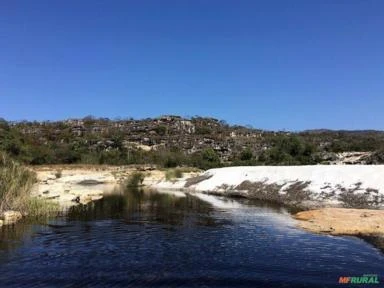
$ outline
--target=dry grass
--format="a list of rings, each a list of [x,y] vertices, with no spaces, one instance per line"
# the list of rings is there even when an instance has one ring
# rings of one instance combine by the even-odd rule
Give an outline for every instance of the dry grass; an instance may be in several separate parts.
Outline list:
[[[26,166],[32,170],[37,171],[70,171],[77,170],[98,171],[115,171],[123,169],[129,169],[133,170],[137,168],[130,165],[122,166],[115,166],[103,164],[52,164],[48,165],[46,164],[44,165],[32,165]]]
[[[138,187],[142,186],[143,180],[144,182],[145,174],[141,172],[134,172],[127,178],[126,183],[125,182],[126,187]]]
[[[36,177],[35,173],[17,163],[12,160],[4,153],[0,153],[0,212],[11,209],[15,209],[16,200],[24,199],[28,195],[30,190],[32,186],[36,181]]]
[[[170,181],[175,179],[182,178],[183,176],[183,171],[181,169],[177,168],[173,169],[170,169],[165,172],[165,176],[167,181]]]
[[[293,183],[284,190],[285,193],[279,193],[283,186],[273,183],[257,182],[253,182],[246,180],[239,185],[235,187],[234,191],[246,191],[249,193],[243,194],[246,198],[259,200],[271,202],[288,205],[294,207],[300,207],[303,203],[303,202],[311,199],[311,193],[307,189],[310,183],[311,182],[306,182],[298,181]]]
[[[384,203],[384,196],[379,194],[379,190],[370,188],[365,189],[361,188],[362,184],[363,183],[359,182],[354,184],[354,187],[350,188],[346,188],[339,186],[337,187],[341,192],[338,200],[343,203],[343,207],[348,208],[377,208]]]
[[[59,207],[55,204],[39,199],[30,198],[30,191],[33,185],[36,181],[36,176],[34,172],[12,160],[4,153],[0,151],[0,213],[9,210],[15,210],[19,211],[24,215],[30,215],[34,216],[45,215],[51,215],[55,209],[56,212]]]
[[[187,188],[193,185],[195,185],[205,180],[209,179],[214,175],[202,174],[204,175],[195,176],[197,177],[192,177],[186,180],[186,182],[184,186],[185,187]]]
[[[269,184],[262,182],[253,182],[246,180],[236,187],[235,186],[235,190],[243,190],[248,191],[247,198],[253,199],[262,200],[273,202],[281,202],[281,196],[279,192],[282,186],[281,185],[273,184]]]
[[[27,196],[23,198],[19,198],[15,199],[15,206],[14,210],[20,211],[24,216],[35,217],[45,217],[56,216],[60,210],[59,204],[55,202],[44,199]]]

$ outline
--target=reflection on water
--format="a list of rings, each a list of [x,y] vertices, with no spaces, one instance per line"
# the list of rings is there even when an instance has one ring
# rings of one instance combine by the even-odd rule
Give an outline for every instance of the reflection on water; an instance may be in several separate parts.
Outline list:
[[[213,207],[207,203],[202,201],[198,201],[195,197],[190,196],[182,197],[176,197],[171,194],[163,194],[154,192],[134,189],[128,190],[118,190],[101,200],[85,205],[71,207],[68,213],[67,219],[71,221],[77,220],[84,221],[104,219],[122,219],[126,224],[139,223],[156,223],[166,225],[201,225],[214,226],[225,219],[216,219],[210,216],[214,211]]]
[[[20,246],[25,242],[26,242],[32,233],[33,225],[26,225],[23,222],[19,222],[18,225],[9,225],[0,227],[0,251],[1,255],[5,255]]]
[[[339,276],[358,276],[362,274],[377,274],[384,277],[384,255],[362,240],[352,237],[336,237],[310,234],[295,228],[293,219],[287,217],[285,209],[247,201],[239,202],[214,197],[164,194],[135,190],[123,191],[113,193],[96,202],[71,208],[66,216],[40,224],[24,223],[2,228],[0,248],[0,287],[39,287],[43,286],[94,287],[281,287],[337,287]]]

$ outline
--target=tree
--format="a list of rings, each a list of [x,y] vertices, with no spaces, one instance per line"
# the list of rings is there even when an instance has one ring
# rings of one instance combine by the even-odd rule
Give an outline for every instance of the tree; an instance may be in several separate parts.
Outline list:
[[[253,154],[252,150],[248,147],[246,149],[241,152],[240,156],[240,160],[243,161],[247,161],[252,159],[253,158]]]
[[[165,135],[167,131],[167,127],[163,125],[160,125],[155,128],[154,129],[154,130],[158,135],[163,136]]]
[[[203,150],[202,157],[203,155],[203,160],[214,163],[215,162],[220,162],[220,159],[217,153],[211,148],[206,148],[208,149]]]

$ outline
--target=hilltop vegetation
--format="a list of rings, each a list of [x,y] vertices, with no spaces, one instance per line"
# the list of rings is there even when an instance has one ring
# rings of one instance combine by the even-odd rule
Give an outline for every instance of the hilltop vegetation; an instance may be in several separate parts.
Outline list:
[[[204,169],[215,167],[237,165],[301,165],[321,163],[332,163],[337,157],[336,153],[352,151],[371,152],[363,159],[363,163],[384,163],[384,131],[342,131],[316,130],[297,133],[281,131],[277,132],[267,131],[240,126],[231,126],[224,122],[211,118],[196,117],[187,119],[176,116],[167,116],[151,119],[136,120],[132,119],[112,120],[90,116],[80,119],[51,122],[30,122],[26,121],[11,123],[4,120],[0,120],[0,149],[22,163],[34,165],[43,164],[70,164],[75,163],[120,165],[127,164],[155,164],[163,167],[192,166]]]

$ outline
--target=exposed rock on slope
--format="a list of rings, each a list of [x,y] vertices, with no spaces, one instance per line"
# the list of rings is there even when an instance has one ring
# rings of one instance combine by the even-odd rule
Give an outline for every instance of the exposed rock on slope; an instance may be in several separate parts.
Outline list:
[[[0,148],[26,164],[59,164],[82,163],[123,165],[155,162],[168,168],[173,165],[164,165],[167,153],[184,156],[176,165],[193,165],[205,169],[209,167],[217,167],[218,162],[211,166],[199,162],[199,154],[211,148],[222,163],[231,163],[235,165],[263,164],[272,165],[296,165],[322,163],[335,164],[374,164],[383,163],[384,131],[344,131],[316,130],[299,132],[269,131],[228,124],[217,119],[206,117],[183,118],[174,115],[137,120],[133,119],[109,120],[111,119],[88,117],[54,122],[50,121],[36,122],[8,122],[0,119]],[[339,152],[351,153],[345,155]]]

